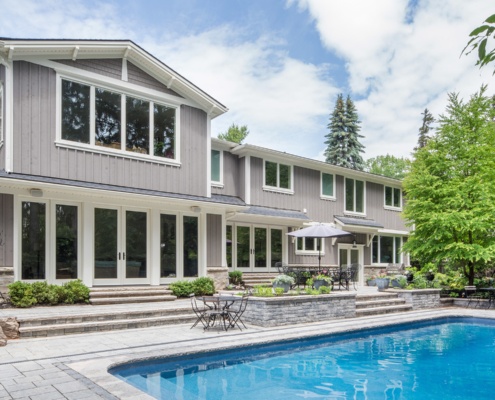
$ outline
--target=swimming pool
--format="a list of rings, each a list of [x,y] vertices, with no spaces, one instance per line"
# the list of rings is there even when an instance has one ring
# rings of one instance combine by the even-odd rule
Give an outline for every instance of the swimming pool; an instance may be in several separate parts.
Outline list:
[[[272,400],[305,398],[320,399],[482,399],[494,398],[495,387],[495,322],[491,320],[468,318],[446,318],[439,320],[401,325],[390,328],[375,329],[298,341],[294,341],[198,355],[125,365],[112,369],[111,373],[158,399],[216,399],[268,399]]]

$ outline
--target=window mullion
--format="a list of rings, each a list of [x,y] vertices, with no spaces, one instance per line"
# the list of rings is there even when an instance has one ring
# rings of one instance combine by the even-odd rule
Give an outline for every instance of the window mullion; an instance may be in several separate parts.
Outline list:
[[[149,104],[149,122],[150,120],[149,127],[149,135],[150,141],[149,148],[150,146],[149,153],[150,155],[154,155],[154,102],[150,101]]]
[[[125,151],[126,149],[126,95],[122,94],[121,97],[121,150]]]
[[[96,124],[96,111],[95,86],[91,85],[90,88],[90,144],[91,146],[95,146]]]
[[[277,188],[280,188],[280,165],[279,163],[275,164],[277,165]]]

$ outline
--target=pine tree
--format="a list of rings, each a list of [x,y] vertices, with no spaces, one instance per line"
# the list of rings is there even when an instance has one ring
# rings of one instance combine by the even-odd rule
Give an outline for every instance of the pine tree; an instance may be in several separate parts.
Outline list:
[[[327,127],[330,131],[326,136],[325,144],[327,147],[325,152],[326,162],[340,166],[360,170],[364,170],[365,164],[360,154],[364,151],[364,147],[358,140],[364,136],[359,134],[360,129],[357,111],[349,95],[344,104],[343,95],[340,93],[337,97],[336,104]]]
[[[422,114],[421,115],[423,116],[423,120],[422,125],[419,130],[418,140],[418,144],[415,148],[416,151],[421,148],[425,147],[430,138],[431,137],[427,135],[431,128],[430,125],[435,121],[434,118],[428,109],[426,108]]]

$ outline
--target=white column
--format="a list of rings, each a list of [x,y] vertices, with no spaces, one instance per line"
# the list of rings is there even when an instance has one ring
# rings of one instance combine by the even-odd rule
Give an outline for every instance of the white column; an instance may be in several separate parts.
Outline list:
[[[199,253],[200,255],[198,269],[198,276],[207,276],[207,223],[206,212],[202,211],[199,216],[199,245],[198,243],[199,249]]]
[[[84,202],[82,206],[82,250],[81,263],[82,265],[81,278],[84,284],[89,287],[93,287],[94,263],[94,231],[95,227],[94,220],[94,207],[92,203]]]
[[[150,281],[151,285],[160,285],[160,274],[161,262],[160,255],[161,243],[160,220],[160,212],[156,209],[152,209],[151,211],[150,234],[151,232],[150,243],[150,267],[149,271],[150,275]]]

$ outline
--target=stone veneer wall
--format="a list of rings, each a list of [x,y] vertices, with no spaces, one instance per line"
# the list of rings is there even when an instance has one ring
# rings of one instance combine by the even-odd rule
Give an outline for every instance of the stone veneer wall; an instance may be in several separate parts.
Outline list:
[[[347,293],[339,294],[334,293],[327,295],[320,295],[312,296],[306,295],[275,297],[250,297],[248,301],[246,311],[241,318],[247,323],[267,327],[324,321],[332,319],[350,318],[355,317],[356,310],[355,303],[356,293]]]
[[[441,289],[425,289],[405,290],[401,290],[389,289],[385,292],[393,292],[397,293],[399,297],[405,299],[406,303],[412,305],[413,310],[436,308],[441,307],[440,296]]]
[[[207,267],[207,276],[213,279],[216,291],[222,290],[226,288],[229,283],[228,268],[226,267]]]

